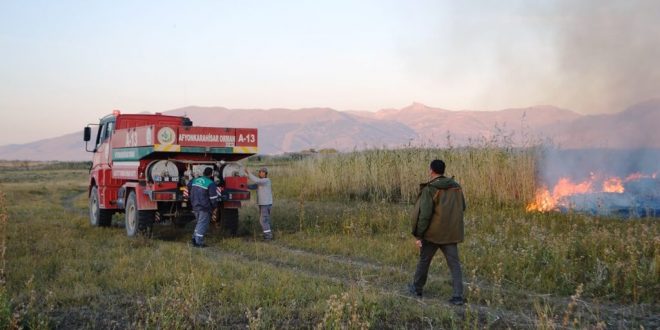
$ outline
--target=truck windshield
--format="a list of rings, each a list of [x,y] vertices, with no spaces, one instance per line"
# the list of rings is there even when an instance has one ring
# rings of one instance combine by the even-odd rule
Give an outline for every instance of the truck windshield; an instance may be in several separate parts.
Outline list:
[[[100,127],[98,136],[97,141],[97,148],[111,136],[114,130],[114,126],[115,122],[113,121],[109,121],[104,123],[102,121],[101,125],[103,125]]]

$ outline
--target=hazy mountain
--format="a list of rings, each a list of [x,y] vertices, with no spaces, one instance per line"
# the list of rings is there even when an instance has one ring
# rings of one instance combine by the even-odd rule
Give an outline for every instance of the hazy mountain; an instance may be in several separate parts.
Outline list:
[[[554,136],[557,129],[581,117],[581,115],[571,111],[549,106],[539,106],[515,109],[508,109],[497,111],[453,111],[437,108],[431,108],[419,103],[414,103],[409,106],[398,110],[394,109],[381,110],[375,113],[363,112],[351,112],[355,115],[394,121],[402,123],[416,131],[418,135],[418,141],[424,144],[444,146],[448,143],[455,145],[462,145],[506,137],[519,145],[532,143],[542,137],[550,138]]]
[[[78,161],[91,160],[91,153],[85,152],[85,144],[83,140],[83,135],[82,131],[53,138],[40,140],[25,144],[16,144],[0,146],[0,159],[7,160],[37,160],[42,161],[49,160]]]
[[[622,112],[613,114],[585,116],[571,122],[561,129],[555,140],[559,146],[570,148],[596,147],[621,149],[626,148],[660,148],[660,99],[654,99],[634,105]]]
[[[584,116],[571,111],[551,106],[539,106],[491,111],[452,111],[416,103],[401,109],[386,109],[375,112],[357,111],[337,111],[329,108],[285,109],[228,109],[220,107],[188,107],[164,112],[165,114],[190,116],[196,126],[245,127],[255,127],[259,129],[260,153],[275,154],[313,148],[317,149],[332,148],[345,151],[373,147],[395,147],[411,144],[443,147],[450,144],[454,146],[470,144],[477,145],[494,141],[515,145],[529,145],[543,140],[567,148],[605,147],[610,148],[660,148],[660,130],[656,127],[660,119],[660,99],[641,103],[615,114]],[[0,159],[43,160],[90,160],[90,155],[83,150],[82,131],[26,144],[0,146]]]
[[[298,151],[313,148],[317,149],[332,148],[343,150],[349,150],[354,148],[398,146],[416,137],[416,132],[404,124],[394,121],[365,118],[326,108],[312,108],[296,110],[283,109],[255,110],[246,109],[240,110],[230,110],[223,108],[188,107],[165,112],[164,114],[189,116],[195,125],[206,126],[235,127],[255,127],[259,129],[260,152],[270,154]]]

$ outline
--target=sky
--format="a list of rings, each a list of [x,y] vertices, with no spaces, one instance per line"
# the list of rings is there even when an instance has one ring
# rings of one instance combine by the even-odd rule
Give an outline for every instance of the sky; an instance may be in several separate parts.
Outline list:
[[[385,0],[337,1],[200,1],[68,1],[0,0],[0,145],[29,142],[77,131],[116,109],[128,113],[165,111],[191,105],[236,108],[283,108],[328,107],[338,110],[376,111],[385,108],[401,108],[415,102],[451,110],[492,110],[550,104],[585,114],[618,112],[637,102],[660,96],[660,1],[642,0],[432,1],[391,1]]]

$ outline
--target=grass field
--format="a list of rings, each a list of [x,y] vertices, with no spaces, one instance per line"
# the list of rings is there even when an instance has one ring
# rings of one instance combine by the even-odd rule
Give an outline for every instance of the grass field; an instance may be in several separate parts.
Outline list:
[[[276,201],[273,211],[276,240],[270,243],[260,242],[255,203],[242,207],[239,238],[224,237],[217,229],[210,233],[207,250],[192,249],[187,243],[193,228],[156,227],[153,239],[126,238],[121,216],[116,216],[110,228],[90,228],[87,211],[85,166],[3,166],[0,170],[0,227],[2,238],[0,281],[0,327],[7,328],[278,328],[360,329],[369,328],[660,328],[660,223],[658,219],[624,220],[572,214],[524,212],[535,188],[536,151],[489,148],[472,148],[456,150],[409,149],[361,152],[270,163]],[[469,206],[466,215],[466,241],[460,247],[468,305],[457,307],[446,304],[451,289],[447,267],[440,254],[432,264],[423,300],[407,296],[404,287],[411,279],[418,254],[409,231],[408,214],[419,182],[424,181],[429,160],[437,157],[447,160],[447,172],[463,184]],[[261,164],[248,164],[253,169]]]

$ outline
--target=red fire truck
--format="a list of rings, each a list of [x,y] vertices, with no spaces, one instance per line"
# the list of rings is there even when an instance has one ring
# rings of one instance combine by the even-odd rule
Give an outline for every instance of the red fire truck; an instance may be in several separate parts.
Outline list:
[[[84,140],[87,144],[86,150],[94,154],[89,180],[89,202],[90,222],[92,226],[110,226],[114,213],[124,213],[127,236],[142,234],[150,235],[154,223],[171,223],[182,226],[194,219],[188,201],[187,182],[202,173],[207,166],[213,169],[221,200],[213,215],[216,221],[235,234],[238,221],[238,211],[242,201],[251,199],[247,185],[247,179],[243,174],[242,167],[237,161],[257,153],[257,128],[195,127],[188,117],[157,114],[122,114],[116,110],[112,114],[101,119],[99,124],[89,124],[84,130]],[[98,125],[95,142],[92,149],[88,143],[91,139],[93,125]]]

